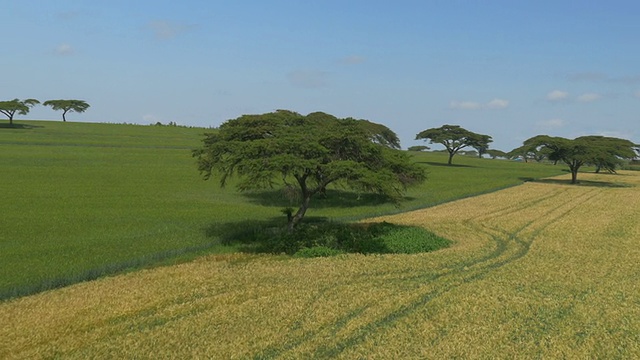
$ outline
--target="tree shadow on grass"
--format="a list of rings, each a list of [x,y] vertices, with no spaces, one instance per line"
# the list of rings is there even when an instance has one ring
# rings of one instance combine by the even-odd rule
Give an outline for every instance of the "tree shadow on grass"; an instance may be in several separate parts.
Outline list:
[[[377,206],[394,203],[389,197],[383,195],[370,193],[365,193],[359,194],[354,192],[335,189],[328,189],[325,196],[319,194],[311,198],[311,208],[321,209],[324,208],[345,208],[365,206]],[[258,191],[242,194],[246,197],[253,203],[264,206],[291,207],[298,208],[300,200],[288,200],[281,189],[276,190]],[[412,197],[405,197],[402,199],[406,201],[415,200]]]
[[[425,164],[433,166],[449,167],[456,168],[474,168],[475,166],[470,165],[456,164],[452,164],[450,165],[446,163],[440,162],[422,161],[416,163],[421,164]]]
[[[328,256],[344,253],[379,254],[394,253],[394,248],[385,242],[385,236],[403,230],[406,226],[384,223],[350,223],[336,222],[320,217],[308,217],[292,233],[282,224],[286,222],[279,218],[273,218],[261,221],[249,220],[223,224],[212,224],[205,231],[208,236],[217,238],[222,244],[234,247],[236,251],[248,253],[287,254],[305,257]]]
[[[15,123],[11,124],[7,123],[0,123],[0,129],[26,129],[43,128],[44,126],[35,125],[23,124]]]
[[[572,184],[570,179],[537,179],[524,177],[518,178],[525,182],[531,182],[547,184],[564,185],[578,186],[595,187],[620,188],[625,188],[634,186],[630,184],[619,183],[615,182],[595,181],[589,180],[582,180],[578,179],[577,183]]]

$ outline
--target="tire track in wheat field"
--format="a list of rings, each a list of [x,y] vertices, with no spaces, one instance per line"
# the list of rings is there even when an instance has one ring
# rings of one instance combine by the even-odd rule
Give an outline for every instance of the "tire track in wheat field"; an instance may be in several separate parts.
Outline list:
[[[574,198],[572,192],[564,188],[558,188],[541,197],[501,207],[495,210],[466,219],[463,224],[469,231],[483,234],[491,237],[495,247],[493,251],[485,255],[460,263],[456,266],[439,273],[422,273],[412,277],[402,277],[404,281],[423,281],[429,285],[426,289],[418,287],[412,295],[405,292],[398,295],[398,307],[375,320],[362,325],[349,336],[331,345],[317,348],[310,357],[334,357],[365,340],[369,334],[394,325],[435,299],[460,287],[485,278],[494,271],[512,263],[527,255],[532,244],[541,233],[550,226],[561,220],[573,210],[603,195],[602,190],[597,188],[581,189],[579,194]],[[283,356],[317,337],[330,338],[345,328],[350,321],[357,319],[366,309],[361,307],[351,311],[337,321],[309,332],[283,346],[273,346],[265,350],[258,358],[270,358]],[[522,219],[522,223],[513,230],[489,223],[508,214],[518,217],[519,213],[534,207],[544,209],[536,219]],[[323,289],[322,293],[330,292],[332,289]],[[346,287],[356,282],[341,284]],[[376,279],[363,279],[362,281],[376,281]],[[390,281],[387,277],[380,281]]]

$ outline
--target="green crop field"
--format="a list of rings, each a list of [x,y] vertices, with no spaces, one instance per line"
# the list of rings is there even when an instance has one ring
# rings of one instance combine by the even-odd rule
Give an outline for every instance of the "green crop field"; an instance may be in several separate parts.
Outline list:
[[[232,185],[221,190],[216,181],[202,181],[190,151],[199,146],[203,133],[210,130],[201,128],[37,121],[16,121],[16,127],[0,127],[0,252],[0,300],[95,278],[103,275],[208,253],[235,252],[236,248],[219,245],[220,230],[282,216],[280,209],[290,205],[277,190],[239,194]],[[327,199],[314,199],[308,216],[344,220],[352,220],[426,207],[519,184],[525,179],[544,177],[561,173],[562,167],[455,156],[453,167],[443,166],[447,156],[437,153],[416,153],[416,161],[423,163],[430,177],[424,185],[409,190],[403,207],[399,209],[378,197],[330,188]]]

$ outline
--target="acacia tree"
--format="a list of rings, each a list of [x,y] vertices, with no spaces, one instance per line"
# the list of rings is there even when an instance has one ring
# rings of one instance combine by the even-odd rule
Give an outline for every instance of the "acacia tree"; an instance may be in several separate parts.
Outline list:
[[[422,139],[426,141],[428,139],[430,144],[437,143],[444,145],[449,154],[448,165],[451,165],[453,156],[460,150],[469,146],[479,149],[486,149],[492,140],[491,136],[474,133],[457,125],[444,125],[440,127],[428,129],[421,132],[416,135],[416,140]]]
[[[411,146],[406,150],[411,151],[420,152],[429,150],[430,148],[427,146],[422,145],[418,145],[416,146]]]
[[[71,112],[81,113],[87,110],[91,106],[83,100],[48,100],[43,103],[44,106],[51,106],[52,109],[57,111],[62,109],[63,113],[62,116],[64,121],[66,122],[66,113]]]
[[[553,161],[561,161],[568,165],[572,176],[571,184],[577,183],[577,175],[579,170],[583,165],[588,164],[613,169],[618,164],[620,159],[632,159],[636,154],[634,150],[635,145],[631,141],[623,139],[600,136],[583,136],[572,140],[559,137],[553,137],[545,135],[539,135],[529,139],[524,142],[525,146],[529,146],[539,151],[543,150],[547,152],[549,159]]]
[[[193,154],[198,159],[198,168],[207,180],[214,173],[219,173],[221,186],[225,185],[229,177],[236,175],[239,179],[238,187],[240,191],[273,187],[277,185],[296,190],[300,203],[297,212],[288,214],[288,228],[291,232],[304,217],[314,196],[323,192],[329,184],[337,184],[360,191],[373,192],[385,195],[395,202],[399,202],[406,187],[425,180],[424,168],[412,161],[408,154],[373,142],[358,121],[350,119],[337,119],[315,113],[312,117],[285,110],[259,115],[245,115],[222,124],[218,132],[207,134],[202,148],[195,150]]]
[[[13,119],[15,114],[26,115],[34,105],[41,103],[37,99],[32,99],[20,100],[16,98],[12,100],[6,101],[0,101],[0,113],[1,113],[8,117],[10,125],[14,124],[13,123]]]
[[[497,159],[495,158],[499,157],[505,158],[509,155],[503,151],[495,149],[487,149],[485,153],[489,155],[492,159]]]
[[[480,141],[479,141],[475,144],[471,145],[472,147],[476,149],[479,158],[483,158],[482,157],[489,149],[489,145],[492,141],[491,137],[487,135],[480,135]]]

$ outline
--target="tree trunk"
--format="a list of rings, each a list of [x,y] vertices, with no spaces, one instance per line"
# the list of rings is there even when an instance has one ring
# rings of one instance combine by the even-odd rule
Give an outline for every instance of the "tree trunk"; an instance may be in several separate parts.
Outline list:
[[[565,161],[569,166],[572,176],[571,184],[576,184],[577,182],[577,176],[579,168],[582,166],[582,162],[576,161],[578,160],[574,160],[569,162]]]
[[[13,114],[9,116],[9,122],[10,126],[13,125]]]
[[[576,184],[577,182],[577,171],[578,173],[577,169],[571,169],[571,173],[572,177],[571,184]]]
[[[455,153],[451,151],[449,151],[448,165],[452,165],[452,159]]]
[[[305,192],[303,195],[303,201],[300,207],[294,216],[289,217],[288,226],[288,232],[292,232],[297,225],[303,219],[308,208],[310,203],[311,194]]]

